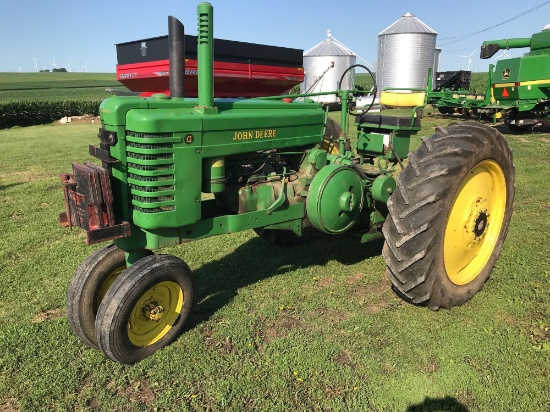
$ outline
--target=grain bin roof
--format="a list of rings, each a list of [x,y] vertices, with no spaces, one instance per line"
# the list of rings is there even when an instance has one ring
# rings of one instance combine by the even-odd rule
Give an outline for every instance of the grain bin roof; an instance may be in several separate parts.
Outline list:
[[[330,30],[327,30],[327,39],[324,40],[305,52],[304,51],[304,56],[354,56],[355,54],[348,48],[338,41],[332,37]]]
[[[432,29],[427,25],[416,17],[412,13],[408,12],[380,33],[378,34],[380,35],[407,33],[418,33],[437,34],[437,32]]]

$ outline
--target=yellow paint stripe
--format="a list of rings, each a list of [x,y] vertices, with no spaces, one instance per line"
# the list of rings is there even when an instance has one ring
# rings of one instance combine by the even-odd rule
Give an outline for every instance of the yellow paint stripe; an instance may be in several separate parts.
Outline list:
[[[520,82],[520,85],[523,86],[533,85],[540,84],[550,84],[550,79],[546,79],[542,80],[529,81],[525,82]]]
[[[550,79],[542,79],[544,80],[524,81],[519,83],[519,86],[525,86],[541,84],[550,84]],[[494,84],[494,88],[515,87],[517,87],[515,83],[501,83],[497,84]]]

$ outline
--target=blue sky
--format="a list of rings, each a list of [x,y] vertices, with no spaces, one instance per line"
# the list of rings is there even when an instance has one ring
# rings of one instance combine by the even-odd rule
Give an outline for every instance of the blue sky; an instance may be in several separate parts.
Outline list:
[[[296,48],[307,50],[324,39],[329,28],[334,37],[371,64],[376,61],[378,34],[404,14],[410,12],[438,32],[437,43],[442,49],[440,70],[466,69],[469,58],[461,56],[472,54],[472,70],[485,72],[491,60],[479,60],[479,47],[484,40],[518,37],[528,37],[550,23],[550,3],[543,0],[505,0],[415,1],[395,0],[390,2],[359,0],[270,0],[211,0],[214,10],[214,35],[218,38]],[[182,21],[188,34],[196,34],[196,7],[199,1],[181,0],[134,1],[120,0],[69,1],[65,0],[0,0],[0,71],[33,71],[33,56],[39,59],[38,66],[51,69],[54,61],[58,67],[67,67],[70,62],[72,70],[83,71],[86,64],[89,72],[115,72],[117,43],[158,36],[167,34],[167,15],[173,15]],[[459,41],[450,38],[480,31],[495,25],[499,26]],[[504,24],[498,25],[546,2],[535,11]],[[521,55],[526,50],[511,50],[507,53],[513,57]]]

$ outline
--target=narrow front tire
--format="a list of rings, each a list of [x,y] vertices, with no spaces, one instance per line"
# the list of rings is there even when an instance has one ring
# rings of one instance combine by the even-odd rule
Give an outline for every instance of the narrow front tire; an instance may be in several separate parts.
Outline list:
[[[181,260],[171,255],[153,255],[139,260],[119,276],[107,293],[98,311],[96,322],[96,334],[99,347],[110,360],[125,364],[133,364],[145,358],[174,341],[182,330],[189,315],[194,298],[194,291],[191,269]]]

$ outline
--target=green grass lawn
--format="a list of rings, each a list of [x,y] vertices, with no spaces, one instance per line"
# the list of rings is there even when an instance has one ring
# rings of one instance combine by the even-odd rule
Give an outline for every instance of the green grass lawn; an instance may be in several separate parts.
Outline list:
[[[464,306],[437,312],[406,304],[393,294],[385,274],[380,242],[362,245],[346,236],[326,237],[287,250],[270,246],[250,231],[201,240],[162,251],[184,258],[196,275],[198,298],[184,333],[171,345],[133,367],[108,362],[100,352],[85,347],[71,332],[65,316],[65,295],[75,268],[98,246],[86,247],[82,231],[62,229],[57,222],[58,213],[64,210],[59,173],[71,171],[71,162],[87,161],[88,144],[96,144],[97,125],[70,125],[40,126],[0,130],[0,366],[0,411],[107,410],[150,411],[198,410],[261,411],[327,410],[334,411],[548,411],[550,407],[550,186],[550,133],[506,135],[515,155],[516,175],[515,209],[504,250],[486,287]],[[423,120],[424,128],[412,145],[417,148],[420,136],[431,134],[435,125],[450,123],[451,118],[427,114]]]

